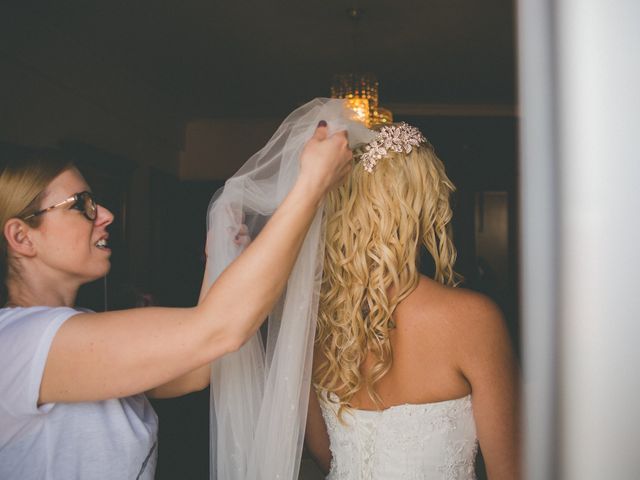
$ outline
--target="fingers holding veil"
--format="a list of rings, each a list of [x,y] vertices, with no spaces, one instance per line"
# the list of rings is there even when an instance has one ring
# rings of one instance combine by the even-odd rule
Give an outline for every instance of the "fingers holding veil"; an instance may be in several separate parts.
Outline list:
[[[304,147],[300,159],[301,177],[307,177],[319,181],[319,187],[325,191],[329,190],[342,182],[351,169],[353,156],[349,147],[348,132],[344,128],[331,132],[333,126],[322,119],[318,124],[312,136]],[[328,159],[319,163],[318,158]],[[337,121],[335,126],[340,127]]]

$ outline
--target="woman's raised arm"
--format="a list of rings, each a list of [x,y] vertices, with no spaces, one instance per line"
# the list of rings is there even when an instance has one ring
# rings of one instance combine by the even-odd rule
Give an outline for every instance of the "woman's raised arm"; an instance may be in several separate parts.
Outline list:
[[[281,294],[313,217],[326,192],[339,182],[349,171],[351,154],[347,146],[346,134],[340,133],[327,138],[327,127],[318,128],[302,153],[300,173],[295,185],[259,235],[233,263],[223,272],[197,307],[189,308],[152,308],[75,315],[63,324],[54,339],[48,357],[40,389],[39,403],[91,401],[126,396],[149,390],[196,369],[229,352],[236,350],[256,331]]]

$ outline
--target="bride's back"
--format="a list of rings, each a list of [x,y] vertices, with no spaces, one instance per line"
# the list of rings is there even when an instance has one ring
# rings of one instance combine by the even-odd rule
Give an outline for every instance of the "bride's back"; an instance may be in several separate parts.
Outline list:
[[[447,287],[422,276],[415,290],[398,305],[394,314],[395,328],[388,334],[393,361],[390,368],[374,387],[380,403],[374,401],[366,388],[359,389],[351,398],[348,408],[340,412],[337,395],[320,391],[320,410],[325,421],[332,457],[328,480],[423,478],[444,479],[475,479],[475,458],[478,446],[470,384],[463,372],[468,343],[474,341],[473,337],[484,317],[493,307],[486,299],[469,291]],[[359,369],[365,378],[375,366],[375,359],[370,353]]]
[[[314,353],[313,385],[317,394],[310,397],[306,436],[309,449],[333,480],[415,478],[474,479],[474,459],[480,437],[484,455],[496,478],[517,478],[516,374],[508,337],[498,308],[484,296],[455,287],[459,279],[453,269],[456,255],[451,236],[451,210],[449,198],[454,189],[433,149],[417,130],[402,125],[383,130],[362,154],[346,185],[330,195],[325,212],[327,220],[324,269]],[[434,280],[419,275],[416,261],[422,244],[436,264]]]
[[[382,408],[404,404],[425,404],[460,398],[471,393],[470,385],[461,371],[459,354],[466,343],[474,340],[467,338],[469,330],[464,326],[470,319],[465,317],[473,312],[475,303],[477,308],[482,308],[483,299],[469,291],[445,286],[421,275],[417,288],[397,306],[393,316],[396,327],[389,332],[392,356],[391,368],[375,385],[375,390],[382,401]],[[353,408],[368,410],[380,409],[369,395],[366,388],[362,388],[352,397],[350,404]],[[376,360],[370,352],[361,367],[362,374],[366,377]]]

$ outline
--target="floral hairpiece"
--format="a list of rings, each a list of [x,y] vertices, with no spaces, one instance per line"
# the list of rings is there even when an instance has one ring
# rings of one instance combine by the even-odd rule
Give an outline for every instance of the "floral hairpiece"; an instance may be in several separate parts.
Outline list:
[[[400,124],[384,126],[369,144],[365,148],[365,152],[361,156],[363,167],[367,172],[371,173],[378,161],[388,154],[389,150],[399,153],[410,153],[415,145],[416,148],[422,143],[427,143],[426,139],[416,127],[411,126],[404,122],[398,123]]]

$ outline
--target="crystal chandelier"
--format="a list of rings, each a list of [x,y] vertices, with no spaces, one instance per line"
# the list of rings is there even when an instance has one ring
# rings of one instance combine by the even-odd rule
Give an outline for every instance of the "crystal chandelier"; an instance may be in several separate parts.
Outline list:
[[[334,74],[331,87],[331,98],[347,99],[347,106],[355,112],[357,118],[368,127],[393,122],[392,112],[379,106],[378,99],[379,82],[373,73],[342,73],[344,74]],[[354,28],[353,38],[354,42],[354,54],[357,54],[356,40],[357,36],[357,27],[364,14],[364,10],[353,7],[346,10]]]

